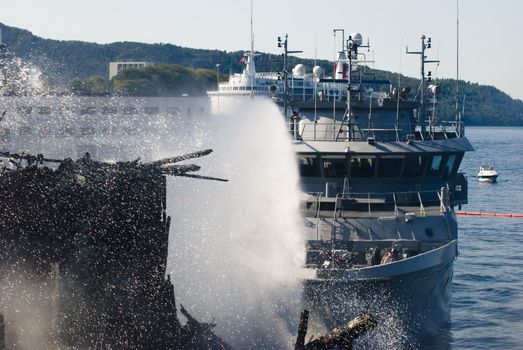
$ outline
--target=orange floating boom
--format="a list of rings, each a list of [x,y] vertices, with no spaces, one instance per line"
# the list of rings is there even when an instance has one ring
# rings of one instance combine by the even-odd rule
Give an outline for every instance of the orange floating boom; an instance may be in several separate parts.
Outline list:
[[[500,213],[492,213],[472,212],[456,212],[456,215],[465,216],[471,216],[500,217],[523,218],[523,214]]]

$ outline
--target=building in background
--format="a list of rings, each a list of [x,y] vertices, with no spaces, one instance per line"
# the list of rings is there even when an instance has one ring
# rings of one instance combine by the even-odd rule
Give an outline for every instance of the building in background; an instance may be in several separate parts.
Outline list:
[[[111,79],[116,75],[123,70],[128,69],[136,69],[148,67],[153,65],[154,64],[150,62],[140,61],[118,61],[114,62],[110,62],[109,65],[109,79]]]

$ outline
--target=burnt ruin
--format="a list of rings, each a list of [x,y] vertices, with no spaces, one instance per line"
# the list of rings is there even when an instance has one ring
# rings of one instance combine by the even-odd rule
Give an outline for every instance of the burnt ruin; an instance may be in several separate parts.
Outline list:
[[[0,168],[0,272],[2,279],[0,293],[0,311],[3,315],[2,334],[5,349],[49,348],[144,349],[207,348],[229,348],[210,331],[214,325],[198,323],[182,306],[181,311],[187,320],[183,326],[178,317],[173,286],[166,272],[170,218],[166,212],[166,175],[222,180],[189,173],[201,169],[195,165],[179,165],[174,163],[209,154],[209,150],[147,163],[133,162],[104,163],[91,160],[88,154],[76,161],[51,159],[23,154],[0,153],[4,162],[10,162],[14,169]],[[24,343],[24,338],[32,336],[37,343]]]

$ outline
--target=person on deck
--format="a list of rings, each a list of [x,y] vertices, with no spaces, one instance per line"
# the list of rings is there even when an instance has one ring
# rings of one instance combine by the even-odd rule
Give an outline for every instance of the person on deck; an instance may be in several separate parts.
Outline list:
[[[399,260],[399,256],[398,251],[396,248],[392,248],[391,250],[386,252],[383,256],[381,260],[380,264],[385,264],[393,262]]]

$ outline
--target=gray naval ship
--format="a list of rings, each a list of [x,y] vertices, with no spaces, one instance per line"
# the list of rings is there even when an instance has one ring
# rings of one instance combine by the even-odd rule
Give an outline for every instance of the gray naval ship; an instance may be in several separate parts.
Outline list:
[[[421,84],[416,94],[409,87],[393,89],[389,82],[373,79],[362,62],[360,50],[365,47],[359,34],[352,34],[344,43],[333,79],[317,78],[313,97],[292,101],[294,111],[289,119],[289,126],[298,159],[302,193],[301,207],[306,245],[306,266],[309,276],[305,281],[304,299],[314,321],[329,329],[344,323],[366,310],[386,322],[391,319],[402,320],[394,325],[413,340],[437,334],[449,318],[453,265],[458,253],[458,227],[454,207],[467,203],[467,179],[458,170],[465,152],[474,150],[466,137],[458,107],[455,121],[440,124],[436,123],[438,86],[432,84],[430,71],[425,75],[425,64],[437,62],[428,60],[425,52],[431,45],[430,39],[422,35],[420,52],[406,52],[421,56]]]

